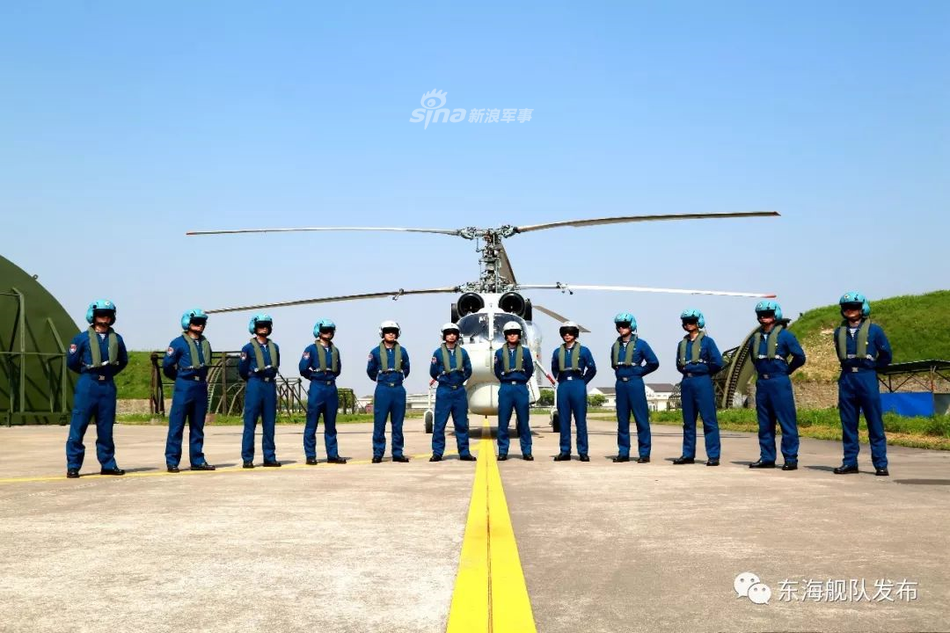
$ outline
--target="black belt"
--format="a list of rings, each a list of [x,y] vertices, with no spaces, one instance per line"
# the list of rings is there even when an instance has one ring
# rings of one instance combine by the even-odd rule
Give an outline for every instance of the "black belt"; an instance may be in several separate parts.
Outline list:
[[[402,385],[401,383],[378,383],[380,382],[376,383],[380,386],[397,387],[403,386]]]
[[[271,382],[275,379],[272,377],[268,377],[252,376],[252,379],[255,379],[260,380],[264,382]]]
[[[456,390],[458,389],[462,386],[460,385],[441,384],[438,386]]]
[[[311,378],[311,382],[313,383],[329,385],[334,385],[335,381],[334,380],[330,380],[320,379]]]

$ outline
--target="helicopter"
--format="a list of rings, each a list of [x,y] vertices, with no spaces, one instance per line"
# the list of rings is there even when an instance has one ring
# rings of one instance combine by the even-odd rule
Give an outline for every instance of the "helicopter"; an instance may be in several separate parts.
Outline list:
[[[459,325],[461,343],[469,353],[474,372],[466,384],[469,412],[481,415],[497,415],[499,383],[493,372],[494,352],[505,344],[503,326],[513,320],[522,326],[523,335],[522,344],[529,349],[535,361],[535,377],[528,383],[530,404],[537,403],[545,382],[556,388],[556,384],[541,359],[542,333],[534,321],[535,310],[560,322],[568,321],[566,317],[525,297],[523,291],[555,290],[573,295],[575,290],[667,293],[757,298],[773,298],[775,294],[708,290],[605,285],[579,285],[557,282],[550,284],[522,284],[517,280],[502,240],[521,234],[563,227],[581,227],[638,222],[770,217],[780,216],[777,211],[751,211],[619,216],[561,221],[521,226],[507,225],[491,228],[468,227],[457,229],[392,227],[315,227],[236,229],[189,231],[188,236],[306,232],[392,232],[437,234],[458,237],[476,242],[476,251],[479,255],[480,274],[477,280],[457,285],[424,289],[399,289],[388,291],[332,296],[210,309],[207,313],[224,313],[390,297],[394,300],[406,296],[436,294],[457,294],[457,299],[450,305],[450,321]],[[434,415],[431,404],[432,383],[430,383],[429,406],[423,417],[426,433],[432,433]],[[556,410],[549,413],[552,429],[558,432],[560,425]],[[578,325],[580,331],[587,333],[589,329]]]

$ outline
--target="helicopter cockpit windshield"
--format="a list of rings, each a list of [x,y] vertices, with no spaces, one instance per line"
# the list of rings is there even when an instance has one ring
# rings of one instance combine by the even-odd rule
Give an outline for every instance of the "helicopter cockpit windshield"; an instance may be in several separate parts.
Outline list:
[[[470,314],[461,318],[458,322],[461,337],[463,344],[482,343],[488,342],[489,338],[488,318],[489,314]]]
[[[504,313],[487,314],[483,313],[475,313],[461,318],[458,322],[463,344],[484,343],[489,342],[489,319],[492,319],[493,341],[496,347],[504,343],[503,326],[510,321],[518,322],[526,333],[528,326],[522,318],[515,315]]]

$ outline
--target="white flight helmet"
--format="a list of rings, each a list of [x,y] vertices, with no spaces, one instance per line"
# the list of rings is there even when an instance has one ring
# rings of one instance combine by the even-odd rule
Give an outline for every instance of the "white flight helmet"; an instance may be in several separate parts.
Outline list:
[[[389,329],[396,329],[396,337],[398,338],[401,334],[401,329],[397,321],[390,320],[386,320],[381,323],[379,327],[379,334],[380,338],[383,338],[384,330]]]
[[[571,321],[566,321],[562,323],[559,329],[559,334],[562,338],[566,332],[573,331],[575,338],[579,336],[580,328],[575,322]]]
[[[449,322],[444,324],[441,328],[441,332],[444,340],[446,333],[455,331],[454,332],[460,336],[460,327],[455,323]]]
[[[506,336],[510,332],[518,332],[519,336],[523,336],[523,331],[522,327],[519,322],[513,321],[508,321],[503,327],[503,332]]]

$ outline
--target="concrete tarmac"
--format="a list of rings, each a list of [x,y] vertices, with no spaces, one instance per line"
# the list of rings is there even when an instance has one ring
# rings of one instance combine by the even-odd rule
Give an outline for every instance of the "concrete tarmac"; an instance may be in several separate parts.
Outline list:
[[[219,471],[169,474],[164,469],[164,426],[116,426],[117,462],[130,473],[122,478],[96,476],[95,429],[89,429],[83,479],[65,480],[65,427],[0,427],[0,631],[445,631],[476,465],[452,458],[429,464],[430,440],[418,419],[406,422],[406,452],[413,462],[371,464],[371,424],[340,425],[340,452],[353,461],[341,466],[325,464],[321,427],[318,439],[319,466],[304,465],[301,426],[278,426],[277,451],[281,469],[240,469],[241,427],[207,427],[206,454]],[[863,445],[860,475],[836,476],[829,471],[841,461],[840,443],[803,439],[798,472],[750,471],[746,465],[759,456],[755,435],[723,432],[722,466],[705,468],[700,434],[696,466],[673,466],[668,460],[680,454],[682,432],[677,427],[655,426],[652,464],[612,464],[607,456],[617,453],[614,423],[591,421],[591,462],[553,463],[559,440],[537,417],[533,425],[536,462],[521,461],[515,439],[510,460],[499,465],[538,631],[950,631],[950,453],[889,446],[892,477],[876,478]],[[742,572],[755,573],[773,592],[769,605],[736,596],[733,580]],[[864,583],[867,598],[852,588]]]

